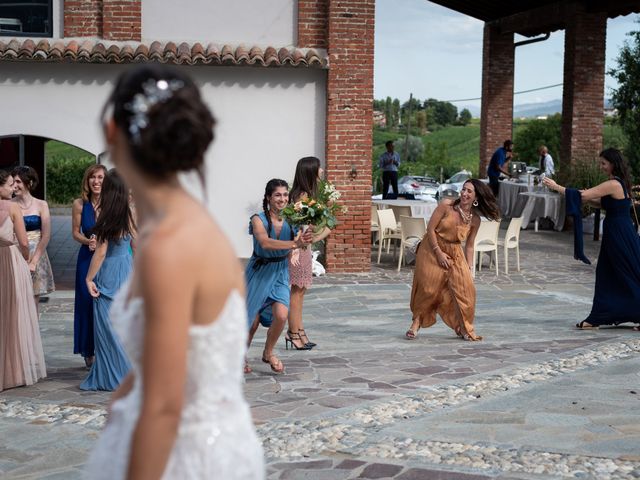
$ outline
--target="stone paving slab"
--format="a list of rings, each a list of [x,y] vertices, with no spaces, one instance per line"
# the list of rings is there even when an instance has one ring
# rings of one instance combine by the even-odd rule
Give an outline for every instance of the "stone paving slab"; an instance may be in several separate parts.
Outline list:
[[[462,342],[442,323],[421,332],[415,342],[403,339],[411,317],[408,305],[413,268],[405,267],[398,273],[392,255],[383,255],[383,263],[367,274],[335,275],[319,278],[305,299],[305,324],[310,337],[320,345],[310,352],[277,349],[288,371],[276,377],[259,361],[265,332],[261,329],[248,356],[255,372],[246,376],[245,391],[268,456],[268,478],[320,479],[391,478],[407,480],[417,478],[452,479],[631,478],[640,469],[638,419],[630,384],[638,385],[636,341],[640,336],[627,327],[578,332],[571,326],[590,312],[595,268],[572,260],[572,236],[564,233],[523,231],[521,237],[522,272],[507,276],[483,269],[475,279],[478,292],[476,326],[485,341],[476,343]],[[81,467],[104,420],[107,392],[82,392],[77,387],[86,374],[81,358],[71,355],[73,291],[59,290],[42,306],[41,328],[50,378],[33,386],[0,393],[0,474],[5,478],[80,478]],[[550,475],[548,458],[561,463],[571,456],[592,466],[582,470],[572,463],[561,475]],[[511,465],[490,450],[498,445],[511,455]],[[599,244],[586,240],[586,253],[595,261]],[[590,369],[582,369],[575,358],[591,363]],[[534,369],[523,382],[522,368]],[[512,389],[502,390],[494,385],[512,385]],[[413,446],[398,445],[412,438]],[[411,456],[399,453],[413,449]]]

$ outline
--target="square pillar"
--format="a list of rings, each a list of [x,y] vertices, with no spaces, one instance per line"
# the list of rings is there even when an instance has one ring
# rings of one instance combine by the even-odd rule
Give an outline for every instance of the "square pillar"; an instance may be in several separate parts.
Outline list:
[[[141,41],[141,0],[103,0],[103,37],[106,40],[123,41]]]
[[[587,13],[582,4],[574,4],[575,12],[572,16],[572,21],[567,23],[565,34],[564,73],[560,165],[567,165],[582,161],[589,161],[596,159],[603,146],[605,55],[607,14],[602,12]]]
[[[63,13],[64,16],[63,23],[64,37],[102,37],[102,0],[64,0]]]
[[[340,216],[338,226],[328,238],[326,256],[328,270],[335,272],[369,272],[371,259],[370,230],[372,132],[373,122],[373,84],[375,0],[329,0],[328,17],[328,39],[327,46],[329,61],[327,80],[326,141],[326,165],[327,177],[343,194],[341,201],[348,208],[348,212]]]
[[[483,59],[482,82],[480,151],[479,177],[484,178],[492,155],[497,148],[503,145],[504,140],[512,138],[513,112],[514,64],[515,53],[513,33],[501,34],[498,28],[485,23],[483,41]]]
[[[327,18],[328,0],[298,0],[298,31],[297,46],[301,48],[326,48],[327,40]]]

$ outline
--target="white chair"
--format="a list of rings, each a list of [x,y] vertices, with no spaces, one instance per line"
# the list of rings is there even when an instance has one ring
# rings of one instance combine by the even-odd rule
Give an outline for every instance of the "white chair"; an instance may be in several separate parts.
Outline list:
[[[413,216],[412,211],[410,206],[404,206],[392,205],[389,207],[393,210],[396,220],[399,222],[401,216],[406,216],[411,217]],[[398,222],[398,227],[400,227],[400,222],[399,224]]]
[[[403,215],[400,216],[401,232],[400,250],[397,270],[400,271],[403,259],[407,262],[404,253],[405,248],[411,248],[418,242],[422,240],[426,232],[426,223],[424,218],[420,217],[412,217]]]
[[[480,271],[482,266],[482,257],[483,253],[489,253],[490,260],[490,264],[489,268],[491,268],[492,262],[491,252],[495,253],[496,271],[496,277],[498,274],[498,237],[500,225],[500,221],[481,221],[474,243],[474,276],[475,274],[476,253],[477,257],[478,271]]]
[[[382,250],[385,240],[387,243],[387,253],[389,253],[391,240],[396,239],[401,240],[401,234],[397,224],[393,210],[389,209],[379,209],[377,212],[379,228],[379,236],[378,241],[379,245],[378,252],[378,258],[377,263],[380,263]]]
[[[371,204],[371,225],[372,243],[373,245],[376,241],[379,234],[379,228],[377,212],[377,207],[375,204]]]
[[[510,222],[503,240],[498,240],[498,245],[503,246],[504,248],[505,274],[508,275],[508,249],[516,249],[516,255],[517,271],[520,272],[519,245],[519,236],[524,217],[514,217]]]

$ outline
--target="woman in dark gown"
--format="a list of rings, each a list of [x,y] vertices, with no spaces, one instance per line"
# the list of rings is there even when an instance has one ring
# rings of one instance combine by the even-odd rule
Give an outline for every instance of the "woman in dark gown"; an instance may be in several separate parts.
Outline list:
[[[107,169],[102,165],[92,165],[85,172],[82,184],[82,198],[75,200],[73,204],[72,219],[72,237],[81,244],[77,259],[75,289],[74,320],[74,354],[79,354],[84,357],[86,366],[90,368],[94,358],[94,335],[93,300],[87,288],[86,278],[90,263],[97,244],[95,238],[91,234],[94,227],[99,206],[102,183]]]
[[[597,264],[594,299],[591,313],[587,318],[576,325],[579,329],[597,328],[601,325],[616,325],[627,322],[640,323],[640,239],[631,219],[630,180],[628,164],[620,152],[612,147],[600,153],[600,168],[609,176],[608,180],[593,188],[581,191],[581,200],[606,210],[606,216],[604,221],[602,242]],[[564,194],[566,189],[547,177],[544,182],[549,188]]]

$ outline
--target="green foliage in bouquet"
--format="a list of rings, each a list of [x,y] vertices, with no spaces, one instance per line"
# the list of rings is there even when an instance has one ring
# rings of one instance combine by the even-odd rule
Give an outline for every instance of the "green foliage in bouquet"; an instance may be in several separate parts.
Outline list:
[[[345,210],[338,202],[341,195],[330,182],[323,180],[318,183],[318,192],[316,198],[305,198],[295,203],[287,205],[281,212],[282,217],[291,225],[298,227],[308,225],[313,227],[314,231],[319,232],[326,227],[333,229],[337,224],[337,215]]]

